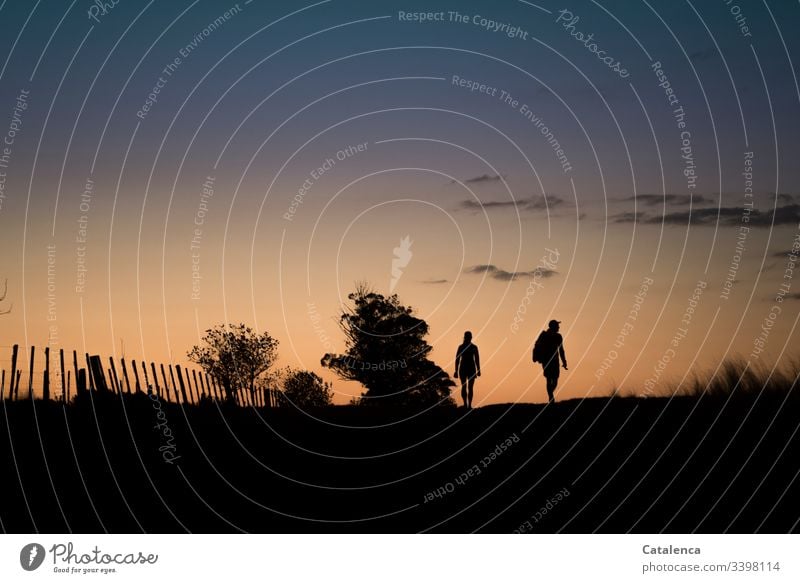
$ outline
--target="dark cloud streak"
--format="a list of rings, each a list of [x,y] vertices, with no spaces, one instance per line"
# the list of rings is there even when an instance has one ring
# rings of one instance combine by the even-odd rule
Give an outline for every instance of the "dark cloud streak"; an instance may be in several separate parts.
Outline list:
[[[655,215],[643,213],[636,214],[629,212],[617,214],[611,217],[612,221],[619,223],[661,224],[674,225],[714,225],[718,222],[720,226],[731,226],[768,227],[800,223],[800,204],[791,204],[767,211],[762,211],[755,209],[749,213],[749,221],[743,223],[744,209],[736,207],[706,208]]]
[[[490,264],[484,265],[476,265],[466,269],[464,273],[479,274],[487,274],[494,279],[502,281],[514,281],[520,278],[529,277],[531,278],[537,275],[539,277],[548,278],[557,274],[557,271],[541,267],[530,271],[520,272],[511,272],[501,269],[494,265]]]
[[[640,194],[635,196],[631,196],[621,199],[626,202],[635,201],[647,206],[657,206],[665,204],[683,205],[696,204],[708,204],[714,201],[703,195],[673,194]]]
[[[558,208],[564,205],[566,201],[559,196],[549,195],[545,201],[545,197],[532,197],[506,201],[492,201],[482,202],[471,199],[461,201],[459,206],[463,209],[476,211],[483,210],[510,208],[516,208],[520,210],[534,210],[534,211]]]
[[[464,182],[467,183],[487,183],[500,181],[503,178],[499,175],[492,175],[485,174],[465,179]]]

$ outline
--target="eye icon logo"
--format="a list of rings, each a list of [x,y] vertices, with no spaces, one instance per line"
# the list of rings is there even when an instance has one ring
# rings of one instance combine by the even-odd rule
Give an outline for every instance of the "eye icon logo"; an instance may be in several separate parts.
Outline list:
[[[23,547],[20,553],[20,563],[23,569],[27,571],[33,571],[40,567],[44,560],[46,553],[44,547],[37,543],[29,543]]]

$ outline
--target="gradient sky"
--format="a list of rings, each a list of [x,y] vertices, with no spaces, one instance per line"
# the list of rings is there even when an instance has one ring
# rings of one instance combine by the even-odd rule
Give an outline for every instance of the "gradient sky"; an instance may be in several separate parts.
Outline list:
[[[245,322],[280,339],[280,366],[306,367],[333,381],[339,403],[362,391],[358,385],[337,380],[318,364],[324,352],[344,349],[336,315],[356,281],[367,280],[380,292],[389,293],[393,250],[408,235],[413,255],[393,290],[430,324],[434,360],[451,373],[455,348],[468,328],[482,353],[483,376],[476,385],[478,403],[545,400],[544,380],[529,360],[532,342],[551,317],[561,320],[570,370],[562,375],[560,398],[608,394],[615,385],[639,394],[654,377],[656,393],[737,353],[748,358],[761,333],[764,347],[756,360],[772,364],[796,354],[800,275],[786,272],[788,252],[800,233],[800,92],[797,81],[799,5],[788,2],[426,2],[143,2],[123,1],[90,19],[91,2],[1,2],[0,7],[0,139],[15,133],[0,180],[0,275],[7,278],[12,313],[1,317],[0,366],[7,368],[12,343],[182,364],[203,330],[221,322]],[[79,288],[80,218],[86,215],[85,286]],[[548,250],[559,252],[551,273],[531,278]],[[442,12],[442,21],[408,22],[400,13]],[[682,322],[697,282],[704,286],[688,326]],[[520,29],[514,38],[483,24],[483,18]],[[623,78],[591,51],[603,51],[628,72]],[[454,83],[454,76],[488,86],[484,93]],[[146,115],[136,116],[158,83],[159,93]],[[293,198],[307,179],[309,185],[288,221]],[[671,106],[662,84],[666,78],[678,101]],[[312,174],[329,159],[335,162],[315,179]],[[193,265],[202,277],[193,292]],[[594,35],[592,45],[570,34]],[[636,320],[628,317],[640,294]],[[231,8],[228,19],[206,28]],[[81,199],[89,179],[92,197]],[[468,21],[451,21],[452,10]],[[26,110],[16,107],[24,91]],[[551,140],[564,150],[560,161]],[[686,179],[687,163],[697,178]]]

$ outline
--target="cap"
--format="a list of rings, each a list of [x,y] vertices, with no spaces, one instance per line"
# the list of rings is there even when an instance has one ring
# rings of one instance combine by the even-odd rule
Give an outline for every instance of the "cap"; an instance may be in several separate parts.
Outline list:
[[[552,320],[548,323],[548,327],[552,328],[553,327],[556,325],[560,324],[561,322],[556,320]]]

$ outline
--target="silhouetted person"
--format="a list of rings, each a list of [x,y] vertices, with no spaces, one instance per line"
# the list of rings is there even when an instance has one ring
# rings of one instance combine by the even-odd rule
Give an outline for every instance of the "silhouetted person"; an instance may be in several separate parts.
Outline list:
[[[554,402],[554,393],[557,387],[560,370],[559,365],[559,356],[565,370],[567,370],[567,364],[563,344],[563,339],[559,332],[560,321],[551,320],[548,325],[548,330],[541,332],[535,343],[532,356],[534,362],[540,362],[543,367],[543,373],[546,379],[548,397],[550,402]]]
[[[457,348],[455,364],[455,372],[454,377],[461,380],[461,393],[465,408],[471,409],[475,377],[481,375],[478,347],[471,342],[472,338],[472,333],[467,330],[464,334],[464,343]]]

